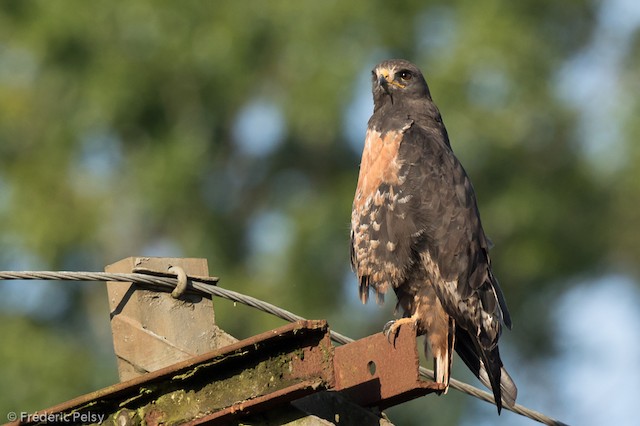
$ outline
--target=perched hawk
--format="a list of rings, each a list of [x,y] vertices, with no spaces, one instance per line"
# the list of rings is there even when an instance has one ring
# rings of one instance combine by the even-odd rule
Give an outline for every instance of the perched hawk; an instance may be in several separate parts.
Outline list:
[[[406,60],[391,60],[380,63],[373,71],[374,112],[369,121],[352,211],[351,226],[351,261],[358,278],[362,303],[367,303],[370,288],[376,293],[377,300],[381,301],[387,290],[394,289],[405,317],[385,326],[386,332],[395,335],[398,325],[409,322],[416,323],[419,335],[425,335],[425,354],[430,346],[434,360],[435,380],[448,388],[454,348],[473,373],[493,392],[499,413],[503,403],[513,406],[517,393],[516,386],[504,368],[499,355],[498,342],[503,323],[510,328],[511,321],[501,289],[492,272],[489,254],[489,241],[483,231],[473,187],[464,169],[452,151],[439,110],[433,102],[426,81],[418,68]]]

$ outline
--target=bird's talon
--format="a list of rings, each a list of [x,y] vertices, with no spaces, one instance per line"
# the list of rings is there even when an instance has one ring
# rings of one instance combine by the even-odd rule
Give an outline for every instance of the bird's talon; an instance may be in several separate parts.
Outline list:
[[[383,327],[383,333],[386,337],[389,343],[396,343],[395,342],[395,341],[399,333],[399,328],[400,324],[395,320],[391,320],[386,323]],[[392,342],[392,338],[393,338],[393,342]]]

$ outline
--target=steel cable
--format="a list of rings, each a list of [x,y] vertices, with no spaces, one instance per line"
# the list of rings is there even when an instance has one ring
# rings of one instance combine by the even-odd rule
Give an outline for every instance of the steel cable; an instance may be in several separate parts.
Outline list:
[[[169,292],[177,286],[177,278],[166,277],[139,273],[76,272],[66,271],[0,271],[0,280],[53,280],[76,281],[101,281],[130,282],[146,286],[166,288]],[[305,320],[305,318],[272,304],[259,299],[198,280],[190,276],[189,280],[190,288],[201,294],[215,296],[246,305],[290,322]],[[512,408],[504,404],[504,408],[513,412],[550,426],[566,426],[565,424],[550,417],[516,403]],[[451,378],[450,387],[484,401],[495,404],[494,397],[490,394],[464,382]],[[332,341],[341,344],[347,344],[355,340],[335,331],[330,331]],[[433,371],[420,366],[420,374],[430,380],[434,380]]]

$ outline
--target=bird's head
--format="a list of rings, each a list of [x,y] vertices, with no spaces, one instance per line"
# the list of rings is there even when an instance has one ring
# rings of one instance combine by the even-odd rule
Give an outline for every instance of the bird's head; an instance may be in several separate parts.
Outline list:
[[[431,100],[430,93],[426,81],[417,66],[408,61],[400,59],[394,59],[385,61],[377,65],[372,72],[372,81],[374,102],[377,108],[388,102],[393,104],[398,102],[416,100]]]

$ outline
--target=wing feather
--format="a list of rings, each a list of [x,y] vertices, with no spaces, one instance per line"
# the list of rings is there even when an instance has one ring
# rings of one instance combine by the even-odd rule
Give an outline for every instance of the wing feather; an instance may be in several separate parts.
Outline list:
[[[410,211],[413,220],[421,231],[411,243],[417,253],[427,250],[444,282],[456,282],[455,286],[434,283],[438,295],[448,313],[465,329],[480,336],[480,343],[487,348],[494,348],[501,331],[501,320],[510,325],[510,317],[499,285],[492,273],[488,250],[489,244],[482,227],[474,190],[467,174],[447,143],[440,138],[434,138],[433,133],[415,125],[406,131],[400,150],[400,158],[406,169],[407,192],[420,195],[413,200]]]

